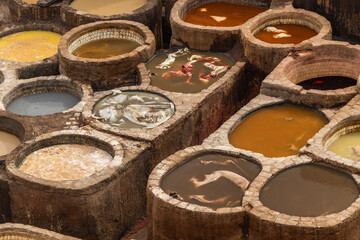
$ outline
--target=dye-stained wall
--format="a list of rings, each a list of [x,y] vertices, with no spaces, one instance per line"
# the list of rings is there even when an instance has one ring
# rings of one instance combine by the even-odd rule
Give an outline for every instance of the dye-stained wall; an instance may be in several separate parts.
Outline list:
[[[341,37],[354,40],[359,39],[360,35],[360,1],[356,0],[294,0],[293,3],[294,7],[299,8],[303,8],[308,10],[317,12],[325,17],[331,22],[333,29],[335,35],[340,35]]]

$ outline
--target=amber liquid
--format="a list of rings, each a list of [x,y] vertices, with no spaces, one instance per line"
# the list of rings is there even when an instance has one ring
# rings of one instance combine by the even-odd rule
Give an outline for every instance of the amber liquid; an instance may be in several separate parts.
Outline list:
[[[39,1],[37,0],[21,0],[23,1],[30,4],[35,4]]]
[[[347,174],[328,167],[313,165],[300,166],[286,170],[273,178],[269,183],[265,185],[260,194],[260,199],[263,204],[273,210],[290,215],[308,217],[315,217],[339,212],[350,206],[359,196],[359,189],[355,181]]]
[[[328,148],[328,150],[333,152],[342,157],[355,160],[360,162],[360,132],[354,132],[341,136],[332,143]]]
[[[73,51],[72,54],[79,57],[86,58],[98,59],[112,57],[131,52],[141,44],[134,41],[129,40],[125,39],[113,39],[103,39],[92,41],[82,45]]]
[[[307,80],[301,82],[297,84],[303,87],[303,88],[307,90],[311,89],[322,90],[332,90],[346,88],[351,86],[355,86],[357,82],[356,80],[350,78],[337,76],[330,76],[326,77],[315,78]]]
[[[196,187],[191,179],[204,180],[206,175],[210,175],[217,171],[229,171],[245,178],[251,182],[259,173],[261,169],[258,165],[249,161],[242,159],[214,153],[199,156],[178,167],[163,178],[161,186],[164,191],[175,198],[191,203],[212,208],[231,207],[240,206],[242,201],[244,190],[225,177],[221,177],[216,180],[198,187]],[[204,199],[199,198],[196,196],[203,196]]]
[[[103,150],[95,147],[85,145],[73,144],[61,144],[40,149],[34,152],[33,152],[24,159],[19,169],[23,172],[39,178],[56,181],[80,179],[88,176],[108,166],[113,157],[110,154]]]
[[[70,6],[75,9],[83,11],[89,13],[97,15],[108,16],[120,14],[132,11],[141,7],[147,3],[147,0],[75,0],[71,2]]]
[[[154,57],[146,64],[146,68],[150,71],[151,81],[151,85],[159,87],[159,88],[167,91],[187,93],[196,93],[207,88],[219,79],[224,76],[229,68],[234,65],[234,61],[227,56],[223,54],[206,52],[202,52],[189,50],[187,54],[175,58],[175,61],[166,69],[161,69],[157,67],[168,58],[168,54],[161,54]],[[214,66],[224,66],[226,67],[225,71],[219,73],[213,76],[214,69],[211,68],[204,65],[205,63],[209,63]],[[200,56],[203,60],[193,63],[189,66],[189,58],[194,55]],[[212,61],[212,59],[218,59],[218,61]],[[202,75],[202,78],[198,77]]]
[[[324,125],[328,123],[328,120],[318,113],[307,109],[288,105],[280,105],[282,106],[269,107],[255,112],[242,121],[229,136],[229,141],[234,147],[260,153],[267,157],[283,157],[298,154],[299,151],[313,135],[319,131]]]
[[[19,138],[16,136],[6,131],[0,129],[0,155],[5,155],[9,153],[14,149],[21,143]]]
[[[191,10],[184,16],[183,20],[186,22],[198,25],[211,26],[228,27],[240,25],[244,23],[251,18],[267,10],[267,8],[241,5],[236,4],[224,3],[209,3],[198,7]]]
[[[291,35],[291,37],[279,38],[274,38],[274,36],[279,33],[269,32],[265,30],[265,29],[255,34],[254,36],[258,39],[268,43],[283,44],[296,44],[300,43],[305,40],[309,39],[317,35],[317,32],[312,29],[305,26],[289,24],[283,24],[281,25],[272,25],[272,27],[277,27],[275,28],[287,31],[287,34]]]
[[[24,62],[29,62],[41,60],[52,56],[56,54],[59,41],[60,41],[61,35],[53,32],[45,31],[25,31],[8,35],[4,37],[0,38],[0,59],[11,61]]]

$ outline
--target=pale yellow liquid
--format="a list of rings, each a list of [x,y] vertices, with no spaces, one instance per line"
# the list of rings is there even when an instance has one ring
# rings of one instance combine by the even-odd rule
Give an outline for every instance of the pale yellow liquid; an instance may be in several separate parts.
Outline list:
[[[23,172],[39,178],[55,181],[80,179],[88,176],[108,166],[113,157],[107,152],[101,149],[92,146],[73,144],[61,144],[40,149],[33,152],[24,159],[21,166],[18,169]]]
[[[341,136],[331,144],[327,149],[331,151],[342,157],[355,160],[359,160],[360,162],[360,155],[359,157],[360,151],[360,132],[354,132]],[[359,150],[358,154],[355,154],[356,151]]]
[[[5,155],[9,153],[14,149],[21,143],[18,137],[12,134],[5,131],[0,130],[0,155]]]
[[[22,32],[11,34],[4,37],[0,38],[0,59],[11,61],[22,62],[29,62],[41,60],[52,56],[56,54],[59,41],[60,41],[61,35],[57,33],[46,31],[26,31]]]
[[[74,9],[97,15],[108,16],[120,14],[127,12],[129,12],[139,8],[146,4],[147,0],[75,0],[69,5]]]
[[[38,0],[24,0],[22,1],[30,4],[36,4]]]

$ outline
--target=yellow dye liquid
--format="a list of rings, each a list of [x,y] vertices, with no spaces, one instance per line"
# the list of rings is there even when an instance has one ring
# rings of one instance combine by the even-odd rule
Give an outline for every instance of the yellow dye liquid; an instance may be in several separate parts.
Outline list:
[[[36,4],[38,0],[22,0],[25,2],[31,4]]]
[[[11,61],[22,62],[29,62],[38,61],[52,56],[57,53],[57,49],[61,36],[60,34],[48,31],[25,31],[8,35],[4,37],[0,38],[0,59]]]
[[[360,162],[360,132],[354,132],[341,136],[331,144],[328,148],[328,150],[333,152],[342,157],[355,160]]]

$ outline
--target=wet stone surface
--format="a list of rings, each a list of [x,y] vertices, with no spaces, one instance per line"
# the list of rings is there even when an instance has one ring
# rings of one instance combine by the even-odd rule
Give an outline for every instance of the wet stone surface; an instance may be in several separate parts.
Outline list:
[[[252,6],[247,6],[238,4],[234,4],[221,2],[214,2],[202,5],[191,10],[185,15],[183,20],[186,22],[198,25],[211,26],[228,27],[240,25],[244,23],[251,18],[262,12],[266,11],[267,8]]]
[[[105,97],[96,103],[93,110],[93,117],[98,119],[103,122],[121,128],[153,128],[168,120],[175,112],[174,104],[167,99],[159,95],[153,93],[140,91],[119,91]]]
[[[187,161],[183,164],[176,168],[163,178],[161,185],[165,192],[174,198],[191,203],[203,206],[214,208],[241,206],[242,199],[244,192],[252,181],[259,173],[261,169],[258,165],[254,163],[241,158],[237,158],[221,154],[212,153],[199,156]]]
[[[359,196],[359,187],[352,177],[344,172],[327,167],[313,164],[307,165],[299,166],[285,170],[270,180],[263,188],[260,193],[260,199],[263,204],[273,210],[293,216],[312,217],[323,216],[342,211],[349,207]]]
[[[208,87],[219,79],[234,65],[234,61],[225,54],[190,50],[185,48],[186,49],[173,50],[168,53],[164,53],[154,56],[146,65],[146,67],[150,73],[151,77],[151,84],[160,88],[160,89],[174,92],[191,93],[196,93]]]

